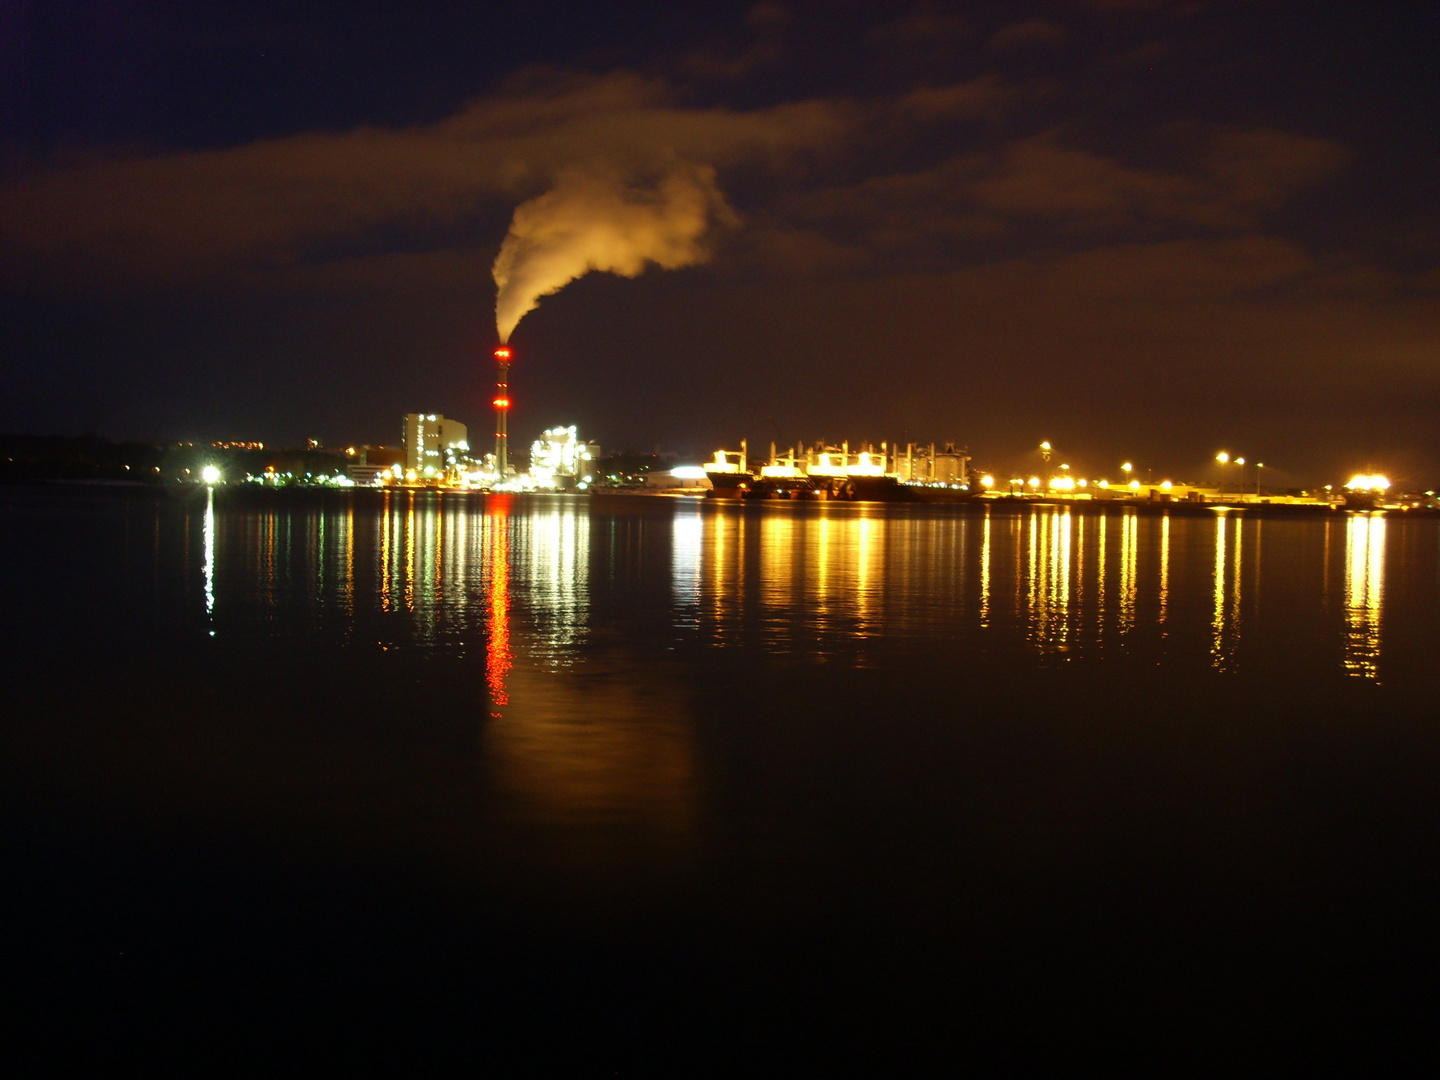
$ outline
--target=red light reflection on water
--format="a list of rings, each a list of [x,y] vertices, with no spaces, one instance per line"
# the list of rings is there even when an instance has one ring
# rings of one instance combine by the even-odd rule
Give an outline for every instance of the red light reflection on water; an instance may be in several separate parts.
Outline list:
[[[508,521],[511,498],[503,496],[489,496],[488,517],[489,532],[490,612],[487,651],[487,681],[492,709],[508,705],[505,680],[512,667],[509,624],[508,555]],[[492,711],[491,715],[498,717],[500,713]]]

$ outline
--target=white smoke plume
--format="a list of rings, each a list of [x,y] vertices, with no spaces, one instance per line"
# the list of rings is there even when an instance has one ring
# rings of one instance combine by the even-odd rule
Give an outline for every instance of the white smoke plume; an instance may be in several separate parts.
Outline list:
[[[610,166],[562,170],[552,190],[519,206],[492,270],[497,287],[496,320],[500,341],[507,342],[516,325],[539,301],[592,270],[634,278],[651,262],[667,270],[700,263],[709,256],[703,241],[712,224],[733,224],[737,219],[717,187],[712,167],[677,163],[659,176],[636,181]]]

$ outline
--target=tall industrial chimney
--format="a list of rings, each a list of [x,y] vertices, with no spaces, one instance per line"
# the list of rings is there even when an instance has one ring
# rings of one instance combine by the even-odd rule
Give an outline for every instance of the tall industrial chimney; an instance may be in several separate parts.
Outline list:
[[[495,398],[492,403],[496,413],[496,458],[497,478],[503,482],[508,476],[508,427],[507,420],[510,403],[508,393],[508,375],[511,352],[509,346],[503,345],[496,348],[493,354],[497,362],[498,370]]]

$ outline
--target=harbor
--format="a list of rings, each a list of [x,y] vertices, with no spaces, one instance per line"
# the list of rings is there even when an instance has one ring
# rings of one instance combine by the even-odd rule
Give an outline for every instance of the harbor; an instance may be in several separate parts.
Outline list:
[[[1238,482],[1227,486],[1223,479],[1231,457],[1222,451],[1216,458],[1221,478],[1214,484],[1136,478],[1130,462],[1120,465],[1120,478],[1078,476],[1066,462],[1050,469],[1051,444],[1040,443],[1041,468],[1034,474],[998,480],[994,473],[975,468],[970,452],[951,443],[907,444],[815,444],[779,452],[772,441],[767,458],[754,459],[744,438],[736,450],[718,449],[704,467],[710,498],[735,499],[880,502],[951,502],[1004,501],[1071,506],[1237,509],[1269,507],[1326,511],[1342,509],[1419,511],[1439,509],[1434,491],[1395,493],[1389,480],[1380,474],[1358,473],[1342,486],[1327,485],[1314,489],[1277,492],[1262,488],[1262,464],[1255,465],[1253,481],[1246,481],[1243,457],[1234,462],[1242,471]]]

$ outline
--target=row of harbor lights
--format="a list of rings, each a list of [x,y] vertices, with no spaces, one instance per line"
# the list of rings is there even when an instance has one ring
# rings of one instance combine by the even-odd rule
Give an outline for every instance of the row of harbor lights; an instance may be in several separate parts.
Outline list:
[[[1215,460],[1220,464],[1219,494],[1223,494],[1225,479],[1225,466],[1232,461],[1230,454],[1223,450],[1217,453]],[[1264,466],[1264,462],[1255,462],[1256,480],[1255,490],[1258,496],[1261,488],[1261,471]],[[1247,460],[1243,457],[1236,457],[1232,460],[1241,470],[1241,488],[1244,489],[1244,467]]]
[[[1082,479],[1077,480],[1070,475],[1070,465],[1063,463],[1059,465],[1061,476],[1050,478],[1048,472],[1044,481],[1039,477],[1032,476],[1027,480],[1020,478],[1012,478],[1010,482],[1012,493],[1018,488],[1022,490],[1026,487],[1037,490],[1044,484],[1051,490],[1073,490],[1077,487],[1084,488],[1089,486],[1089,481]],[[1124,486],[1133,491],[1138,491],[1141,485],[1138,480],[1132,478],[1133,462],[1127,461],[1120,466],[1126,477]],[[1048,441],[1041,441],[1039,448],[1042,460],[1047,466],[1054,448]],[[1163,490],[1169,490],[1174,486],[1168,478],[1157,485]],[[1101,479],[1095,485],[1103,490],[1110,487],[1109,481]]]

